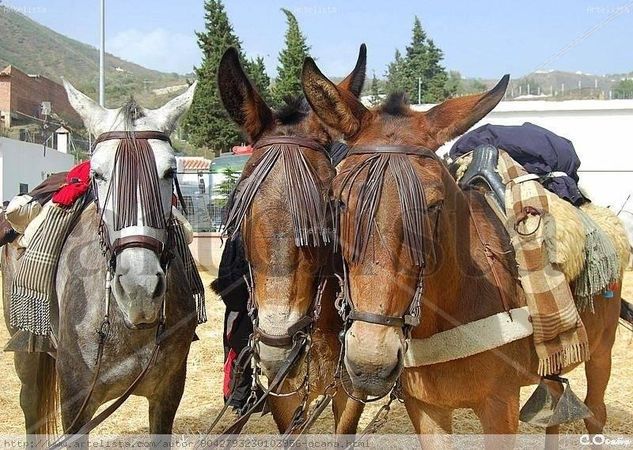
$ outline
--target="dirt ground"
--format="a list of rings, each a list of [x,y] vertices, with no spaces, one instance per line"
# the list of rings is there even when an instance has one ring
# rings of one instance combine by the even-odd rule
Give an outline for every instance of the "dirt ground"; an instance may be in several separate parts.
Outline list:
[[[175,422],[174,431],[178,433],[191,434],[199,433],[206,429],[210,422],[222,405],[222,367],[223,361],[222,334],[223,305],[209,290],[207,300],[209,321],[198,328],[199,341],[192,344],[188,365],[187,382],[184,395]],[[606,396],[608,419],[605,432],[617,434],[633,434],[633,364],[630,359],[633,354],[633,333],[620,325],[613,354],[613,370]],[[13,367],[13,354],[1,352],[0,363],[0,376],[2,380],[0,392],[0,434],[23,434],[24,423],[19,404],[19,392],[20,384]],[[95,430],[96,434],[125,434],[146,433],[148,429],[147,401],[140,397],[131,397],[117,412]],[[381,429],[382,433],[412,433],[413,429],[403,406],[399,404],[391,411],[387,424]],[[480,433],[482,429],[471,411],[461,410],[454,415],[454,432],[463,434]],[[245,432],[270,434],[275,432],[276,428],[270,415],[262,417],[254,415],[246,427]],[[586,386],[583,371],[580,367],[570,374],[574,390],[580,398],[584,398]],[[333,428],[333,415],[329,412],[320,418],[312,431],[316,433],[330,433]],[[625,277],[623,298],[633,299],[633,272],[629,271]],[[361,420],[361,428],[369,422],[382,403],[367,406]],[[583,422],[562,426],[562,432],[573,433],[584,433]],[[520,433],[542,433],[541,429],[521,423]],[[8,333],[4,326],[0,326],[0,342],[3,346],[8,340]],[[522,403],[528,398],[534,388],[530,387],[522,390]],[[208,287],[213,274],[204,273],[203,280]]]

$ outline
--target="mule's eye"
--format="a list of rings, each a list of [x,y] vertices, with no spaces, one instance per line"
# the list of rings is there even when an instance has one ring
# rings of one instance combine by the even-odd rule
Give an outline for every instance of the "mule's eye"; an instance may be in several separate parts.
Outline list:
[[[92,172],[91,170],[91,177],[96,180],[99,181],[106,181],[106,180],[105,176],[101,173],[93,170]]]
[[[176,169],[174,168],[170,168],[165,172],[163,177],[166,179],[172,179],[175,177],[176,173]]]

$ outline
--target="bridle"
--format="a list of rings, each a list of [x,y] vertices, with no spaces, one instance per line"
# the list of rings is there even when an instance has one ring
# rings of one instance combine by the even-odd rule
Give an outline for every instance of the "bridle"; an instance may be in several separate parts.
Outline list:
[[[169,261],[173,258],[171,225],[171,217],[165,220],[165,212],[160,201],[160,194],[157,183],[158,179],[152,149],[147,140],[159,140],[172,145],[168,135],[159,131],[112,131],[103,133],[94,141],[92,151],[100,143],[111,140],[120,140],[116,155],[111,177],[108,184],[106,196],[103,203],[104,207],[100,208],[98,191],[94,177],[92,182],[95,201],[100,219],[99,227],[102,249],[109,260],[109,268],[114,269],[117,255],[129,248],[143,248],[153,251],[160,259],[161,265],[165,270]],[[118,186],[127,187],[127,194],[122,197],[119,205],[113,205],[114,214],[122,215],[122,211],[117,211],[119,206],[128,210],[133,217],[113,232],[115,236],[110,236],[105,220],[106,205],[112,197],[112,185],[116,177]],[[138,206],[137,187],[142,188],[139,176],[145,176],[151,186],[146,188],[155,191],[142,193],[151,196],[156,196],[156,201],[144,213],[153,216],[156,220],[150,225],[139,225],[135,210]],[[123,152],[129,152],[133,167],[125,169],[122,165],[122,156]],[[174,184],[179,195],[180,191],[177,185],[177,177],[174,177]]]
[[[235,366],[236,374],[232,381],[231,394],[207,431],[208,436],[223,416],[237,391],[234,387],[249,363],[253,374],[250,394],[239,418],[225,429],[223,435],[229,435],[238,433],[254,412],[261,406],[268,396],[283,397],[294,395],[303,390],[302,400],[293,417],[290,428],[306,407],[310,392],[310,383],[309,379],[313,330],[321,312],[321,301],[327,280],[322,267],[319,272],[317,291],[306,313],[283,333],[274,335],[267,333],[258,326],[258,304],[255,294],[252,266],[246,250],[248,273],[244,277],[249,295],[247,306],[247,311],[253,325],[253,331],[247,345],[236,359]],[[290,150],[296,153],[301,151],[297,147],[325,155],[331,164],[331,159],[325,147],[311,139],[295,136],[275,136],[261,138],[253,145],[254,153],[247,165],[236,190],[243,190],[233,198],[234,203],[226,220],[227,234],[232,238],[236,237],[250,208],[251,203],[262,182],[281,156],[272,152],[280,152],[279,146],[294,146]],[[263,386],[260,379],[262,373],[259,362],[258,343],[278,348],[290,348],[288,355],[281,365],[274,378],[268,382],[268,386]],[[301,358],[305,354],[305,373],[302,381],[298,387],[289,392],[282,393],[278,391],[290,372]],[[318,230],[312,230],[311,236],[304,235],[295,226],[295,246],[328,246],[333,241],[325,235],[315,238]],[[289,164],[284,160],[286,172],[296,168],[296,173],[286,173],[287,182],[305,182],[306,172],[307,161],[303,160],[302,166]],[[320,222],[313,211],[302,221],[314,224]],[[288,206],[291,210],[298,207],[297,203]],[[249,183],[247,187],[240,187],[241,182]],[[258,396],[259,388],[264,393]]]
[[[260,370],[257,363],[257,344],[261,343],[271,347],[282,348],[304,346],[304,353],[308,355],[306,363],[309,364],[312,331],[321,311],[321,300],[326,282],[322,267],[319,272],[316,294],[306,312],[295,323],[288,327],[284,333],[278,334],[272,334],[265,332],[258,324],[258,303],[255,295],[253,273],[251,264],[247,257],[249,272],[245,279],[249,294],[248,313],[253,324],[253,333],[249,342],[253,352],[254,382],[260,382],[257,374]],[[262,152],[261,155],[255,155],[255,165],[269,165],[268,170],[259,172],[256,167],[249,176],[253,178],[252,193],[245,193],[251,197],[251,201],[260,184],[281,157],[269,154],[282,146],[291,146],[322,154],[330,160],[329,155],[325,147],[311,139],[295,136],[273,136],[259,139],[253,146],[255,152]],[[322,246],[332,242],[327,236],[323,236],[319,239],[314,239],[314,235],[319,234],[317,230],[312,230],[311,236],[305,236],[295,237],[295,245],[300,246]],[[305,174],[298,165],[290,166],[284,161],[286,172],[295,169],[292,173],[286,173],[287,181],[305,185],[309,184]],[[304,211],[300,210],[299,213],[307,215],[308,222],[316,223],[323,219],[316,218],[314,211]],[[231,213],[227,221],[234,229],[242,224],[246,211],[242,211],[242,216],[240,220],[232,220]],[[297,204],[288,206],[292,209],[308,208],[304,205]],[[306,370],[306,377],[300,388],[308,385],[307,374]],[[289,395],[270,392],[272,395]],[[291,149],[295,152],[301,152],[296,148]],[[289,198],[289,202],[296,200]]]
[[[105,313],[97,333],[99,339],[95,367],[90,387],[68,429],[74,429],[88,406],[98,382],[105,345],[110,333],[111,284],[116,262],[116,256],[126,249],[133,248],[144,248],[152,251],[159,257],[165,274],[174,254],[172,250],[174,243],[171,212],[169,218],[165,220],[163,206],[152,211],[142,211],[154,216],[153,226],[138,225],[136,213],[128,208],[127,214],[133,212],[131,223],[117,229],[115,239],[111,241],[104,218],[107,203],[110,198],[114,179],[121,176],[117,169],[121,152],[132,151],[138,167],[132,166],[127,169],[138,170],[136,176],[147,177],[143,179],[136,178],[129,171],[122,181],[132,182],[129,192],[135,194],[123,199],[129,208],[137,208],[137,186],[144,181],[149,182],[149,188],[158,189],[156,168],[151,147],[147,141],[153,139],[171,143],[169,136],[161,131],[111,131],[99,135],[91,148],[92,154],[98,144],[110,140],[120,140],[103,208],[99,207],[98,191],[95,178],[92,177],[93,196],[99,217],[99,232],[101,248],[108,261],[105,283]],[[157,359],[161,345],[165,338],[165,300],[163,300],[156,329],[155,342],[149,359],[139,374],[122,394],[104,410],[89,420],[73,433],[60,436],[49,448],[54,449],[69,446],[100,424],[118,409],[134,391],[144,378]],[[182,198],[176,176],[171,191],[175,185],[182,205]],[[160,191],[152,193],[160,199]],[[117,205],[113,201],[113,209],[116,214]],[[161,204],[154,201],[154,205]]]
[[[348,267],[343,254],[343,276],[338,276],[340,287],[340,291],[335,304],[337,310],[345,325],[344,329],[341,334],[341,354],[339,358],[339,365],[343,365],[343,358],[345,350],[345,341],[344,336],[355,321],[390,327],[401,328],[405,337],[405,351],[410,341],[412,329],[420,324],[422,309],[422,300],[424,292],[424,277],[426,266],[426,258],[420,258],[415,262],[419,270],[416,287],[405,313],[401,316],[393,316],[360,310],[355,307],[351,299],[349,284]],[[348,153],[348,157],[355,155],[402,155],[426,158],[437,159],[435,152],[430,149],[418,146],[398,145],[385,145],[383,146],[364,146],[352,147]],[[428,212],[422,191],[421,199],[416,195],[409,196],[405,202],[402,197],[404,193],[400,192],[402,208],[413,208],[419,211]],[[376,401],[391,393],[392,397],[397,394],[399,378],[398,376],[392,388],[383,395],[372,399],[359,399],[346,387],[344,381],[342,384],[348,396],[360,402],[365,403]],[[342,182],[343,186],[354,180],[355,176],[349,176]],[[436,231],[439,214],[436,214],[434,232]],[[380,194],[372,201],[379,202]],[[402,186],[403,190],[408,186]],[[348,241],[347,245],[351,245]]]
[[[344,260],[344,274],[341,280],[341,291],[339,303],[340,311],[344,311],[344,319],[349,322],[358,321],[385,326],[405,329],[405,336],[410,339],[410,330],[419,325],[421,313],[421,302],[424,291],[423,277],[426,265],[426,260],[420,260],[418,282],[406,312],[403,316],[392,316],[364,311],[360,311],[354,307],[350,297],[347,270],[347,266]],[[373,147],[365,146],[352,147],[347,156],[358,155],[374,155],[378,154],[391,155],[406,155],[437,159],[434,151],[425,147],[402,145],[386,145]],[[423,199],[416,199],[420,202],[408,206],[422,211],[427,209]],[[434,229],[437,229],[437,223]]]

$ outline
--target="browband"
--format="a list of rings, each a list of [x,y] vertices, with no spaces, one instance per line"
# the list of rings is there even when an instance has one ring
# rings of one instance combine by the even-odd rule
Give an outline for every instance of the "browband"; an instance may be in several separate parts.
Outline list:
[[[381,154],[379,153],[388,154],[403,154],[419,156],[435,157],[435,152],[428,148],[419,146],[407,145],[381,145],[377,146],[361,146],[353,147],[349,150],[348,155],[357,154]]]
[[[164,141],[171,145],[170,137],[167,134],[160,131],[150,130],[145,131],[111,131],[100,134],[93,143],[93,147],[100,143],[110,140],[129,140],[138,139],[147,140],[152,139]]]
[[[262,138],[252,145],[254,149],[256,149],[279,144],[296,145],[313,150],[325,153],[327,153],[326,149],[322,145],[311,139],[295,136],[272,136]]]

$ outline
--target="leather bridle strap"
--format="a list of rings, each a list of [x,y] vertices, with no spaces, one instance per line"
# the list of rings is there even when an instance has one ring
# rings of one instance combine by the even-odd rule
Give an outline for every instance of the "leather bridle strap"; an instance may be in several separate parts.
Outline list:
[[[117,239],[112,243],[113,254],[116,255],[129,248],[144,248],[150,250],[159,255],[163,253],[165,244],[159,240],[150,236],[140,235],[133,235]]]
[[[353,321],[360,321],[380,325],[392,327],[405,327],[405,319],[401,317],[382,315],[368,312],[358,311],[354,309],[350,312],[349,319]]]
[[[273,136],[262,138],[252,145],[254,149],[258,149],[274,145],[295,145],[327,154],[325,147],[324,147],[312,139],[305,138],[297,136]]]
[[[285,334],[279,335],[273,335],[265,332],[260,328],[254,325],[254,339],[266,345],[274,347],[284,347],[292,345],[295,339],[295,335],[299,332],[305,329],[314,322],[313,316],[305,315],[291,326],[290,326]]]
[[[145,131],[115,131],[105,132],[99,135],[93,144],[93,148],[100,143],[110,140],[131,140],[135,139],[150,140],[150,139],[163,141],[172,144],[170,138],[167,134],[160,131],[152,130]]]
[[[422,156],[436,158],[436,155],[434,151],[426,147],[407,145],[384,145],[380,146],[359,146],[353,147],[349,150],[348,155],[361,154],[403,154],[417,156]]]

